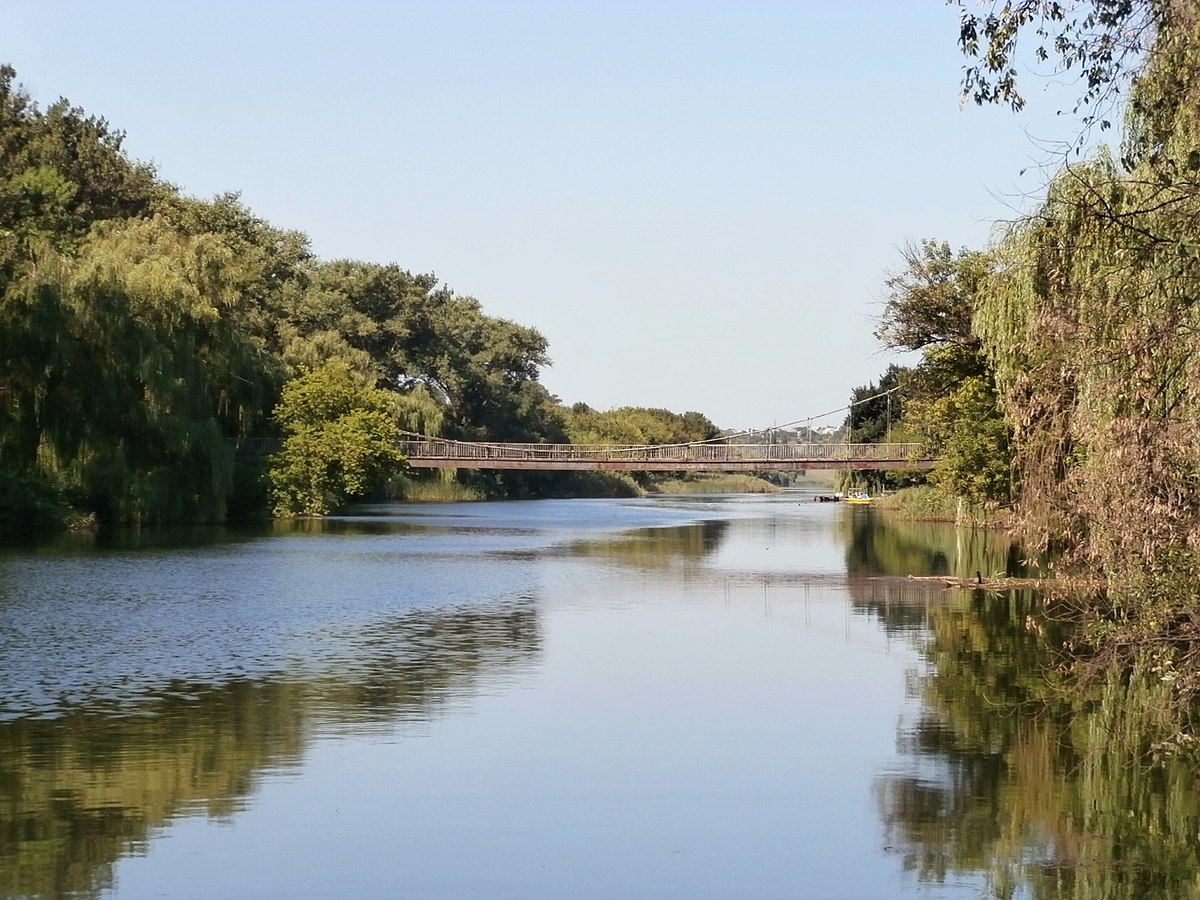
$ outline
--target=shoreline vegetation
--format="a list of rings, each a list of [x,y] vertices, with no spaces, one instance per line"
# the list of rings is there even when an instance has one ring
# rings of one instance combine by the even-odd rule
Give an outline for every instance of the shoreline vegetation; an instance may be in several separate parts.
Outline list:
[[[1024,63],[1018,64],[1018,37],[1033,42],[1046,69],[1083,71],[1073,120],[1078,128],[1056,171],[1048,167],[1045,194],[982,249],[954,249],[945,241],[925,240],[902,249],[902,266],[885,280],[885,301],[874,335],[886,349],[921,354],[913,367],[890,366],[878,382],[855,389],[849,424],[851,441],[898,439],[920,442],[939,461],[927,478],[932,491],[900,491],[918,483],[906,475],[857,473],[850,479],[874,494],[897,491],[891,508],[917,518],[1008,527],[1029,556],[1049,560],[1046,597],[1075,627],[1062,648],[1077,679],[1153,682],[1156,696],[1168,696],[1175,745],[1200,747],[1200,493],[1195,488],[1200,456],[1194,423],[1200,419],[1200,100],[1200,18],[1193,0],[1009,4],[1001,15],[976,12],[966,0],[953,0],[961,17],[960,47],[966,56],[963,94],[979,104],[1023,108]],[[1089,147],[1095,137],[1116,124],[1120,141]],[[1058,587],[1063,581],[1093,588],[1068,595]]]
[[[970,502],[961,497],[949,496],[930,485],[904,487],[880,497],[875,502],[876,506],[909,520],[947,523],[963,528],[981,528],[1011,530],[1013,525],[1011,511],[994,504],[990,505]]]
[[[597,477],[588,480],[583,491],[577,496],[595,498],[617,498],[646,496],[658,494],[729,493],[769,494],[783,490],[779,485],[760,477],[742,473],[719,474],[701,473],[681,478],[661,478],[642,486],[627,473],[598,473]],[[452,478],[442,477],[411,477],[402,475],[393,480],[388,489],[389,499],[417,502],[449,502],[480,501],[491,499],[481,491]]]

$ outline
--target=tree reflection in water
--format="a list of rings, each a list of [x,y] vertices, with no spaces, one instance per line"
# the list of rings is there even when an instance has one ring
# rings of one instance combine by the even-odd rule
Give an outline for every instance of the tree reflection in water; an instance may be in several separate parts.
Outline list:
[[[848,588],[854,609],[917,648],[924,662],[912,678],[913,714],[899,725],[900,766],[878,777],[874,789],[888,844],[919,879],[935,882],[984,875],[996,897],[1027,898],[1191,897],[1200,894],[1199,815],[1194,765],[1162,741],[1174,725],[1166,711],[1168,690],[1150,670],[1085,691],[1058,676],[1056,653],[1066,632],[1032,593],[949,592],[899,575],[1014,571],[1017,557],[1000,536],[892,523],[868,510],[831,512],[845,547],[845,573],[723,568],[686,569],[685,578],[769,585],[784,582],[807,592],[810,581]],[[110,884],[114,862],[141,849],[176,817],[197,814],[228,818],[246,806],[265,778],[281,770],[299,769],[309,746],[329,731],[360,732],[443,716],[486,684],[522,677],[542,656],[543,627],[535,599],[525,598],[456,606],[447,600],[430,607],[338,624],[329,621],[299,660],[270,655],[271,670],[237,676],[231,662],[210,683],[129,681],[89,690],[87,668],[61,680],[84,700],[59,703],[53,719],[15,718],[0,722],[0,896],[52,896],[97,893]],[[706,560],[747,533],[758,547],[767,535],[780,546],[800,545],[811,533],[805,517],[791,517],[758,534],[756,520],[708,523],[557,543],[537,551],[515,541],[496,541],[497,559],[527,553],[600,559],[611,566],[660,573],[681,560]],[[34,660],[20,679],[17,654],[7,656],[11,685],[35,684],[45,661]]]
[[[443,706],[470,693],[479,677],[494,678],[499,670],[527,665],[541,650],[541,629],[534,601],[526,600],[479,607],[410,612],[342,637],[339,645],[354,647],[341,661],[317,659],[275,678],[200,685],[174,683],[108,714],[65,706],[48,719],[18,718],[0,722],[0,896],[46,896],[91,895],[111,886],[112,866],[120,857],[144,848],[154,832],[179,816],[201,813],[216,817],[230,816],[241,809],[265,773],[299,766],[305,748],[319,729],[370,727],[370,723],[425,719],[438,715]]]
[[[901,722],[897,743],[911,765],[877,779],[875,789],[889,847],[903,855],[905,866],[921,881],[942,882],[953,876],[983,875],[998,898],[1164,898],[1200,896],[1200,797],[1196,761],[1168,739],[1180,729],[1170,710],[1170,690],[1150,667],[1088,687],[1070,679],[1061,649],[1070,627],[1049,613],[1046,600],[1031,592],[947,591],[928,583],[863,578],[850,582],[855,606],[879,618],[890,631],[907,634],[917,645],[926,665],[915,676],[916,721]],[[860,516],[843,519],[848,571],[874,575],[1019,573],[1019,556],[1001,535],[929,525],[914,527]]]
[[[875,787],[889,845],[904,855],[905,865],[922,880],[941,882],[949,875],[984,874],[996,897],[1079,898],[1195,897],[1200,886],[1200,805],[1193,761],[1170,756],[1158,742],[1172,732],[1167,687],[1145,670],[1086,690],[1063,675],[1054,648],[1061,646],[1066,627],[1046,616],[1043,601],[1029,592],[958,591],[929,599],[922,607],[927,622],[922,653],[929,667],[918,678],[921,709],[914,722],[902,724],[898,741],[912,766],[880,778]]]

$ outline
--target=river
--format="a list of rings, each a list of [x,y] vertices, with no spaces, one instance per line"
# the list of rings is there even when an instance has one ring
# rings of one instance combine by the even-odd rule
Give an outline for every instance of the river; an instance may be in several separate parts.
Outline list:
[[[1059,683],[1051,655],[1061,628],[1032,595],[950,591],[902,575],[1013,571],[1017,558],[1000,536],[894,522],[874,509],[817,503],[804,491],[774,495],[375,506],[350,515],[252,528],[152,531],[0,551],[0,897],[175,897],[661,898],[1192,897],[1199,879],[1197,791],[1191,766],[1162,747],[1153,766],[1128,730],[1128,693],[1082,697]]]

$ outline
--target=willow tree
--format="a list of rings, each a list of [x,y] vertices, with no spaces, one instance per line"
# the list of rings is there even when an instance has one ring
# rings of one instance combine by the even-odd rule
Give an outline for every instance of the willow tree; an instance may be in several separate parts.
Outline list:
[[[8,288],[0,322],[11,357],[7,365],[11,407],[0,436],[6,463],[57,476],[84,506],[112,522],[209,521],[222,519],[232,482],[234,440],[255,419],[264,395],[261,385],[265,369],[259,348],[241,337],[225,308],[237,303],[237,282],[231,279],[229,251],[214,239],[183,236],[160,218],[96,224],[73,254],[48,253]]]
[[[994,363],[1022,474],[1021,505],[1027,530],[1043,544],[1060,544],[1074,561],[1107,580],[1109,609],[1093,636],[1106,653],[1154,646],[1162,668],[1187,695],[1200,689],[1200,541],[1200,445],[1194,433],[1200,417],[1200,119],[1200,11],[1192,2],[1130,3],[1153,18],[1153,41],[1129,89],[1125,131],[1119,160],[1103,152],[1088,162],[1067,164],[1054,178],[1043,205],[1009,233],[999,250],[1002,265],[985,292],[976,323]]]
[[[122,149],[123,135],[63,99],[42,111],[16,83],[13,68],[0,65],[0,468],[7,483],[32,483],[45,476],[65,488],[75,502],[110,522],[219,520],[230,488],[232,441],[263,401],[260,348],[248,341],[234,311],[246,286],[228,247],[210,234],[185,234],[152,212],[174,192],[156,179],[152,167],[129,160]]]

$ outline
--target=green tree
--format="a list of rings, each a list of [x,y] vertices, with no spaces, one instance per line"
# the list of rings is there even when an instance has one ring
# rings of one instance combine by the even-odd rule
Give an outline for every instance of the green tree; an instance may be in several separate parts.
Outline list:
[[[972,316],[977,293],[988,272],[987,254],[962,249],[955,255],[948,243],[925,240],[919,245],[908,244],[903,250],[904,268],[886,278],[887,299],[874,335],[885,347],[915,352],[931,345],[954,343],[977,347],[978,341],[972,330]]]
[[[851,443],[881,443],[891,441],[907,442],[914,440],[914,435],[907,431],[903,423],[908,397],[908,384],[912,373],[910,369],[892,364],[878,381],[856,387],[851,393],[849,408],[843,427],[845,440]],[[868,469],[839,472],[837,483],[842,490],[865,490],[875,493],[925,483],[925,474],[915,471],[882,471]]]
[[[888,395],[897,407],[894,417],[905,434],[923,443],[927,453],[940,459],[929,478],[944,492],[975,504],[1009,500],[1012,468],[1009,430],[995,389],[993,368],[973,325],[980,296],[992,275],[992,254],[964,249],[954,254],[947,243],[928,240],[904,248],[904,268],[886,279],[888,295],[875,335],[889,349],[923,352],[921,363],[906,372],[889,371],[892,380],[881,381],[878,390],[898,389]],[[861,388],[852,399],[859,404],[851,412],[851,439],[877,441],[882,422],[881,399],[864,401],[871,393]]]
[[[910,370],[893,364],[889,366],[878,382],[856,387],[851,394],[850,406],[845,423],[847,430],[847,440],[851,443],[878,443],[888,441],[892,436],[893,427],[898,426],[904,413],[905,394],[904,387]]]
[[[978,505],[991,501],[1008,501],[1010,497],[1010,432],[999,410],[995,387],[991,377],[970,374],[946,392],[913,399],[909,404],[905,422],[920,434],[928,453],[939,459],[930,475],[930,480],[950,494]]]
[[[283,356],[291,333],[287,327],[287,299],[305,290],[316,263],[307,236],[301,232],[278,229],[256,216],[232,193],[221,194],[210,200],[202,200],[171,193],[156,201],[155,210],[183,234],[217,241],[228,250],[230,278],[237,283],[236,303],[226,308],[226,314],[235,319],[240,334],[253,341],[273,356]],[[280,383],[284,366],[276,364]]]
[[[222,519],[232,483],[233,443],[260,408],[263,365],[257,346],[245,341],[224,311],[237,300],[236,284],[229,277],[229,255],[217,241],[181,235],[161,218],[96,223],[72,254],[49,253],[8,286],[0,312],[0,341],[4,345],[8,412],[0,421],[0,453],[9,471],[56,476],[78,500],[107,522],[210,521]]]
[[[9,480],[56,484],[109,522],[191,521],[221,519],[231,484],[232,445],[241,427],[261,409],[261,357],[228,315],[238,297],[231,256],[205,234],[184,235],[151,212],[174,191],[156,180],[152,167],[130,161],[122,149],[123,135],[62,99],[43,112],[16,83],[13,68],[0,65],[0,464]]]
[[[445,407],[442,422],[446,435],[466,439],[561,441],[566,439],[557,403],[538,381],[541,368],[549,363],[545,338],[536,330],[484,314],[477,299],[460,296],[443,287],[433,275],[415,275],[398,267],[343,260],[310,266],[305,278],[285,294],[281,344],[285,361],[295,369],[315,367],[335,357],[372,374],[389,390],[406,391],[420,386]]]
[[[580,444],[641,445],[656,445],[679,444],[710,440],[720,435],[720,430],[703,414],[693,411],[680,414],[662,408],[623,407],[601,412],[593,409],[585,404],[577,404],[568,411],[567,429],[571,442]]]
[[[94,221],[146,215],[154,199],[168,190],[155,179],[153,167],[132,162],[122,150],[123,134],[110,128],[107,122],[61,100],[42,112],[17,82],[14,68],[0,63],[0,289],[13,272],[12,266],[23,262],[40,242],[61,248],[81,239]]]
[[[402,436],[394,418],[395,395],[362,382],[343,361],[333,361],[284,385],[283,395],[273,415],[286,437],[281,449],[272,459],[269,471],[275,515],[323,515],[352,498],[363,496],[368,490],[403,470],[406,461],[396,445]]]

